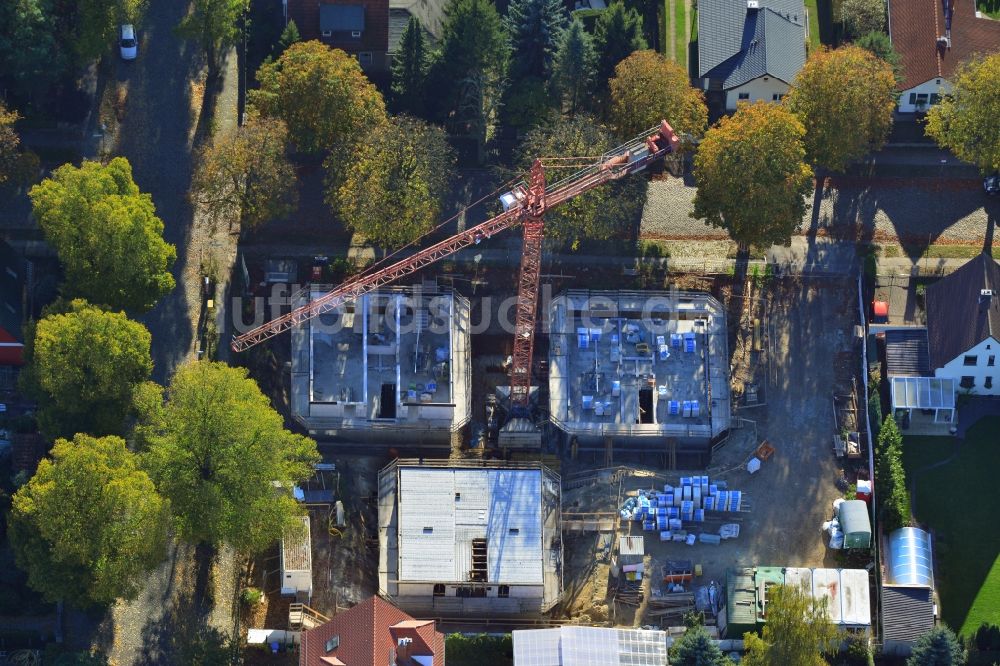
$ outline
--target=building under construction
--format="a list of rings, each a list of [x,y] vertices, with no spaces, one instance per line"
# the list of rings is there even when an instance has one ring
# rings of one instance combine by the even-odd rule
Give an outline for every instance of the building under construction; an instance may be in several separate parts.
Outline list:
[[[666,453],[695,454],[706,463],[713,440],[729,429],[731,417],[729,364],[724,306],[706,293],[641,291],[593,291],[571,290],[556,297],[550,305],[549,392],[551,421],[581,448],[660,450]]]
[[[539,463],[464,462],[397,460],[379,473],[379,593],[407,612],[424,616],[481,618],[499,614],[529,616],[546,612],[559,601],[562,587],[562,560],[559,476]]]
[[[291,329],[291,403],[293,416],[317,439],[449,447],[453,437],[470,419],[470,384],[469,301],[463,297],[429,282],[417,287],[385,288],[358,297]],[[298,296],[299,307],[327,292],[318,286]]]

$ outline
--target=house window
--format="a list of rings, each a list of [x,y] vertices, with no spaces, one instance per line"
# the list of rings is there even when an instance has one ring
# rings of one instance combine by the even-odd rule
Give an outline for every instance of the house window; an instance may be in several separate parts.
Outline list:
[[[509,528],[509,534],[512,535],[518,535],[519,533],[519,528]]]
[[[963,366],[977,366],[977,356],[973,355],[965,355],[963,361]]]
[[[785,95],[776,93],[772,95],[772,101],[778,102],[782,100],[783,99]]]
[[[500,585],[498,588],[498,598],[508,598],[510,594],[510,590],[508,585]]]
[[[359,63],[363,66],[367,65],[371,65],[373,61],[373,56],[372,52],[359,52],[358,57]]]
[[[927,93],[920,93],[916,95],[916,106],[921,107],[926,106],[928,102],[929,96]]]
[[[960,387],[964,389],[971,389],[975,387],[975,378],[972,376],[963,376],[960,383]]]
[[[326,30],[321,33],[323,37],[331,37],[332,35],[332,31],[328,30]]]
[[[930,96],[930,103],[931,105],[935,105],[939,103],[941,98],[939,94],[937,93],[932,93]]]
[[[987,390],[992,388],[992,376],[987,376],[988,377],[985,377],[984,386]]]
[[[987,366],[991,367],[995,366],[995,355],[989,355],[988,357],[988,361]]]
[[[434,584],[433,589],[433,597],[445,597],[445,584]]]
[[[909,104],[911,105],[915,105],[916,103],[916,93],[910,93],[909,98]]]
[[[431,526],[426,526],[422,529],[423,534],[432,534],[433,532],[433,527]]]
[[[749,100],[750,96],[750,94],[746,92],[742,92],[738,94],[738,99],[741,100]]]
[[[461,494],[460,492],[456,492],[455,495],[455,501],[457,502],[461,500]]]

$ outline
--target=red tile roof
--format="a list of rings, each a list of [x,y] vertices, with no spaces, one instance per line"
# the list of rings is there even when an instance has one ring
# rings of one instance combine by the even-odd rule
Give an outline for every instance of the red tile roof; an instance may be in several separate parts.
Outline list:
[[[410,655],[433,656],[433,666],[444,666],[444,635],[436,630],[435,622],[415,620],[403,611],[377,596],[373,597],[337,615],[327,623],[305,632],[302,636],[299,666],[387,666],[400,638],[411,638]],[[324,647],[331,637],[340,635],[340,646],[328,653]]]
[[[990,53],[1000,51],[1000,21],[976,17],[974,0],[889,0],[889,15],[890,33],[894,49],[900,56],[904,79],[900,89],[907,90],[936,77],[949,79],[957,65],[977,53]],[[951,1],[953,8],[953,15],[951,23],[951,49],[937,46],[937,39],[946,33],[943,3]]]

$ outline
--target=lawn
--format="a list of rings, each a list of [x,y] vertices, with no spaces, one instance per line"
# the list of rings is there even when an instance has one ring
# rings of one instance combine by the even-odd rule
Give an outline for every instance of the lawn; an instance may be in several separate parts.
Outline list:
[[[949,457],[955,450],[952,438],[912,436],[904,439],[904,462],[908,482],[917,481],[914,496],[916,517],[919,524],[934,533],[935,575],[941,599],[941,612],[946,623],[963,635],[969,636],[984,622],[996,623],[1000,617],[1000,522],[997,518],[996,472],[1000,467],[1000,416],[982,420],[970,430],[955,459],[943,466],[915,475],[915,471]]]
[[[685,0],[675,0],[672,13],[670,0],[663,0],[662,7],[662,14],[663,20],[660,26],[660,30],[663,37],[662,42],[662,52],[668,58],[674,60],[683,67],[687,67],[688,44],[686,32]],[[670,36],[673,35],[675,40],[675,48],[671,50]]]
[[[821,39],[819,17],[819,12],[817,4],[819,0],[805,0],[805,5],[809,19],[809,40],[810,52],[815,51],[821,44]]]
[[[977,10],[994,19],[1000,19],[1000,0],[977,0],[976,4]]]

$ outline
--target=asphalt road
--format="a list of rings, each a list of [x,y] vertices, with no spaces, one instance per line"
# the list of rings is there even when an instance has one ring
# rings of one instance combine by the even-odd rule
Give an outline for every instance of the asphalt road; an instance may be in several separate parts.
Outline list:
[[[165,382],[191,349],[192,344],[186,299],[181,278],[187,259],[185,253],[192,222],[192,210],[186,199],[191,173],[191,149],[189,137],[193,132],[189,80],[201,63],[201,54],[197,46],[183,41],[174,35],[173,29],[185,14],[186,3],[169,0],[151,2],[145,21],[139,28],[140,52],[136,61],[118,63],[118,81],[128,84],[126,113],[118,132],[116,153],[127,157],[133,168],[135,180],[141,190],[151,194],[158,214],[164,222],[166,240],[176,246],[178,257],[172,272],[179,285],[142,319],[151,332],[155,381]]]

